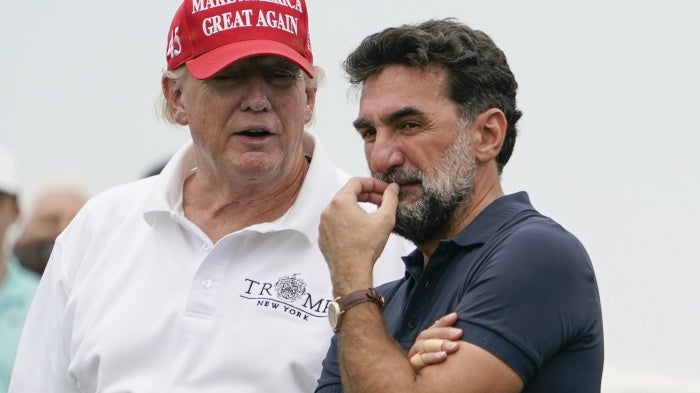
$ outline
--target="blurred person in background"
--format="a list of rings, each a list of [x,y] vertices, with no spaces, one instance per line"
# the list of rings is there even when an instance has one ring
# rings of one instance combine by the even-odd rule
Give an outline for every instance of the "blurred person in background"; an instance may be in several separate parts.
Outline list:
[[[8,387],[16,352],[17,346],[24,321],[40,278],[20,265],[17,259],[10,252],[12,241],[9,229],[19,220],[20,211],[18,196],[20,186],[17,161],[14,155],[4,147],[0,146],[0,243],[3,247],[0,251],[0,393],[6,392]]]
[[[27,202],[22,204],[23,217],[21,234],[13,249],[15,254],[23,266],[41,275],[43,274],[56,238],[65,228],[88,199],[90,194],[86,187],[80,182],[75,179],[64,177],[57,177],[42,185],[34,195],[28,198]]]

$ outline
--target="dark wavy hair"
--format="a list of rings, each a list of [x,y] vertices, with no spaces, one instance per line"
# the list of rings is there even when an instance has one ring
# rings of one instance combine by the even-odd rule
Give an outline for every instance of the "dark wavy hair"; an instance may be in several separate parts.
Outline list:
[[[487,34],[469,27],[451,18],[437,20],[431,20],[418,24],[408,24],[397,27],[388,28],[365,38],[361,43],[344,61],[343,66],[352,85],[359,86],[368,78],[390,65],[400,65],[423,68],[429,65],[440,65],[447,71],[447,95],[462,108],[462,116],[469,122],[479,114],[491,108],[497,108],[503,111],[508,123],[504,143],[496,159],[499,174],[512,155],[517,133],[516,123],[523,114],[516,108],[517,83],[508,65],[505,55]]]

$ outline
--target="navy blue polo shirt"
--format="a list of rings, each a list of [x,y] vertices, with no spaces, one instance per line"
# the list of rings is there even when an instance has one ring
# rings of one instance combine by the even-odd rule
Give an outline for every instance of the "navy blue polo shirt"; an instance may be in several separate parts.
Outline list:
[[[599,393],[603,364],[603,333],[600,301],[594,272],[585,248],[574,236],[551,219],[542,215],[533,208],[526,192],[500,197],[490,205],[466,228],[450,240],[442,240],[424,270],[422,254],[417,250],[404,258],[407,272],[404,278],[379,287],[386,301],[383,313],[388,330],[404,351],[408,352],[418,334],[443,315],[456,311],[458,315],[456,326],[463,330],[463,340],[481,347],[499,358],[519,374],[525,383],[524,392]],[[333,337],[316,392],[341,392],[336,349],[336,337]]]

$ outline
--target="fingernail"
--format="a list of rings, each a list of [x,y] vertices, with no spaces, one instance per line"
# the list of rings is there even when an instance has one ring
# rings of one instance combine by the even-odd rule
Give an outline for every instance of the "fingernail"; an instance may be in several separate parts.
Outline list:
[[[449,334],[453,337],[461,337],[463,331],[461,330],[463,329],[451,327],[449,330]]]
[[[443,343],[443,346],[445,350],[453,350],[457,348],[458,346],[458,344],[454,342],[450,341],[447,341]]]

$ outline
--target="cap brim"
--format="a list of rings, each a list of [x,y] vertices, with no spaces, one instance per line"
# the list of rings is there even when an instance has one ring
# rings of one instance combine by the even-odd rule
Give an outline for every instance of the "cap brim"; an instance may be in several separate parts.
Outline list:
[[[247,41],[231,43],[214,49],[186,62],[186,65],[190,73],[197,79],[207,79],[211,77],[233,63],[251,57],[268,55],[279,56],[288,60],[299,66],[308,76],[313,78],[313,68],[309,61],[303,56],[293,49],[286,45],[276,41],[264,40],[251,40]]]

